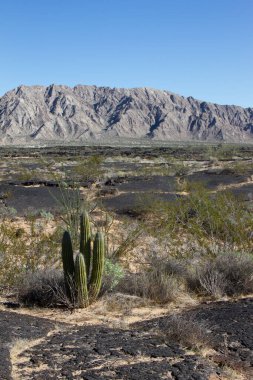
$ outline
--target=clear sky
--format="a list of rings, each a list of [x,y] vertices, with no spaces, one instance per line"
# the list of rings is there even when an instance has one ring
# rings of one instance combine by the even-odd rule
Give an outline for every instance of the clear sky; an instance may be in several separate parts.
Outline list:
[[[224,104],[236,104],[253,108],[253,0],[7,0],[0,0],[0,96],[9,90],[21,84],[30,85],[37,84],[48,85],[53,83],[73,86],[77,84],[91,84],[116,87],[150,87],[168,90],[184,96],[192,96],[198,99]]]

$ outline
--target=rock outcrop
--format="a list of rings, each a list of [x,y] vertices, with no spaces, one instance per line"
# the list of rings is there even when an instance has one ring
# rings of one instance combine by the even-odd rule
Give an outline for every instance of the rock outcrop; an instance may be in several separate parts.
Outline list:
[[[244,108],[237,106],[220,105],[199,101],[191,97],[186,98],[166,91],[156,90],[147,88],[119,89],[114,88],[78,85],[73,88],[57,85],[45,86],[21,86],[7,93],[0,98],[0,143],[14,143],[27,142],[35,140],[44,141],[80,141],[118,137],[127,138],[142,138],[173,141],[202,140],[236,142],[253,142],[253,108]]]

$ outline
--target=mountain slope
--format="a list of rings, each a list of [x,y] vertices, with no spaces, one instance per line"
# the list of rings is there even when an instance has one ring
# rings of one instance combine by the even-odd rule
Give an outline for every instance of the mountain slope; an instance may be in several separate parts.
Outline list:
[[[253,108],[244,108],[237,106],[224,106],[198,101],[191,97],[186,98],[169,92],[144,88],[128,89],[118,89],[105,87],[87,86],[79,85],[73,88],[65,86],[52,85],[47,87],[41,86],[21,86],[5,94],[0,100],[0,143],[6,143],[11,142],[16,143],[35,140],[49,141],[54,140],[65,141],[98,139],[116,136],[134,138],[147,138],[174,141],[198,139],[196,140],[215,140],[240,142],[253,141]]]

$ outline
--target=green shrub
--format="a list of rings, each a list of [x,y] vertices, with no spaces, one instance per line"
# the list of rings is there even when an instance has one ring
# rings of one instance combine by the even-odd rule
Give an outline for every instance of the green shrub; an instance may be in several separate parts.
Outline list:
[[[124,271],[122,267],[116,262],[113,262],[113,261],[109,259],[105,259],[105,266],[103,279],[102,292],[106,292],[108,291],[110,292],[117,287],[117,286],[124,277]]]
[[[145,223],[148,232],[161,239],[166,238],[169,242],[172,251],[179,251],[176,249],[186,242],[194,241],[195,244],[205,248],[207,252],[211,253],[210,246],[214,242],[221,247],[230,247],[240,249],[253,249],[253,244],[251,234],[253,230],[253,220],[251,212],[242,201],[229,192],[218,192],[215,194],[211,193],[201,184],[189,184],[189,195],[179,198],[172,202],[160,201],[147,203],[147,211],[153,207],[152,212],[148,212],[148,217]]]
[[[79,160],[76,165],[73,169],[75,174],[79,177],[84,181],[94,181],[98,179],[102,176],[103,172],[101,165],[103,160],[102,156],[96,155],[95,155],[88,158]]]

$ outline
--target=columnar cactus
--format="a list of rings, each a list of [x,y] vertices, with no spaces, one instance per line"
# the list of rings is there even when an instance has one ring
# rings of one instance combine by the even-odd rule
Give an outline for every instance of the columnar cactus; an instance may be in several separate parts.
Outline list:
[[[91,259],[91,229],[90,225],[89,216],[87,212],[86,211],[81,215],[80,220],[80,252],[83,254],[85,262],[86,268],[87,278],[89,278]]]
[[[78,305],[80,307],[85,307],[89,304],[89,300],[94,301],[99,294],[101,287],[104,267],[105,249],[105,243],[104,234],[101,232],[97,232],[95,236],[94,246],[92,252],[91,245],[91,228],[88,213],[84,212],[81,216],[80,221],[80,253],[78,254],[74,264],[73,251],[71,239],[69,232],[65,231],[62,240],[62,253],[63,267],[66,286],[66,292],[71,301],[73,301],[73,286],[71,287],[74,283],[74,289],[77,295]]]
[[[85,263],[82,253],[80,253],[76,256],[75,265],[75,283],[76,287],[77,295],[78,306],[82,308],[88,306],[88,296],[87,279]]]
[[[96,299],[100,291],[102,283],[102,278],[104,267],[105,244],[104,234],[101,232],[97,232],[95,238],[94,242],[93,255],[93,262],[90,282],[89,287],[90,296],[92,299]]]
[[[73,295],[71,291],[71,286],[73,282],[74,278],[75,269],[73,256],[73,252],[72,243],[70,235],[68,231],[65,231],[63,235],[62,242],[62,258],[64,275],[66,291],[68,298],[71,299]]]

